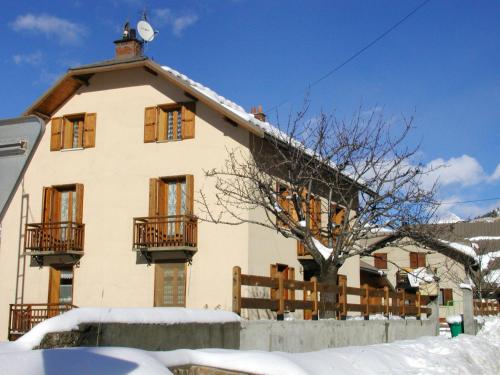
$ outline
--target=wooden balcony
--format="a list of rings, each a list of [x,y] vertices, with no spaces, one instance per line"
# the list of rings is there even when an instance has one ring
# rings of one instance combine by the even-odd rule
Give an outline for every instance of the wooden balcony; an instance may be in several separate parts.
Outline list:
[[[11,341],[15,340],[30,330],[39,323],[49,318],[59,315],[76,307],[76,306],[69,304],[41,304],[37,303],[35,304],[10,304],[9,315],[9,324],[8,339]]]
[[[134,250],[139,251],[148,257],[159,259],[190,259],[197,250],[197,217],[192,215],[175,215],[171,216],[145,217],[134,218],[134,223],[133,244]]]
[[[36,223],[26,224],[25,232],[24,249],[26,255],[32,255],[40,265],[44,265],[56,263],[61,264],[69,264],[77,262],[83,254],[85,225],[72,222],[55,222],[51,223]]]

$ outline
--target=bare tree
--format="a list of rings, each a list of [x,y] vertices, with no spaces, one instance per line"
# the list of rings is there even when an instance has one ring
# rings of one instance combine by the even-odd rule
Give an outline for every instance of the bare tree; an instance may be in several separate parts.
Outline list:
[[[307,104],[303,110],[289,118],[286,127],[281,130],[269,127],[264,138],[252,138],[250,152],[228,149],[228,159],[223,167],[206,171],[206,176],[215,180],[216,204],[212,205],[201,190],[200,208],[202,220],[231,225],[250,223],[272,229],[284,236],[299,240],[317,264],[319,281],[336,284],[338,271],[348,258],[358,255],[369,255],[361,241],[368,232],[384,228],[410,231],[429,221],[436,207],[434,187],[426,191],[422,186],[422,177],[426,172],[422,166],[413,164],[413,158],[417,156],[418,146],[411,147],[407,145],[413,119],[402,119],[399,125],[392,125],[374,111],[368,114],[359,110],[350,121],[339,121],[333,116],[322,113],[316,118],[306,120]],[[247,213],[253,210],[264,210],[264,219],[255,220]],[[335,303],[335,293],[322,295],[323,301]]]

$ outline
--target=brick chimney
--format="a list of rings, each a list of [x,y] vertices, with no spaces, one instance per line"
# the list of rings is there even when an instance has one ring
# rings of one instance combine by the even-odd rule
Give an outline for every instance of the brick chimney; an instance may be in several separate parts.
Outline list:
[[[258,107],[252,107],[250,112],[252,113],[255,118],[263,122],[267,121],[266,120],[266,116],[263,111],[262,106],[263,105],[258,105]]]
[[[115,45],[115,59],[117,60],[131,58],[135,57],[139,57],[143,55],[143,42],[137,39],[135,29],[128,29],[127,24],[123,33],[122,39],[114,41]]]

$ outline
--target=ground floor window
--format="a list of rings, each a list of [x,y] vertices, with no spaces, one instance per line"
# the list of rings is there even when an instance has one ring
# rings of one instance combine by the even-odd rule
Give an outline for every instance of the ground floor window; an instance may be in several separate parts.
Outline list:
[[[450,288],[441,288],[439,293],[438,298],[439,305],[448,306],[452,306],[453,304],[453,290]]]
[[[154,306],[162,307],[185,307],[186,303],[186,263],[180,262],[178,263],[160,263],[155,265],[155,287]]]
[[[73,297],[74,275],[72,267],[59,268],[55,268],[51,267],[50,271],[49,282],[49,295],[48,302],[51,304],[73,304]]]

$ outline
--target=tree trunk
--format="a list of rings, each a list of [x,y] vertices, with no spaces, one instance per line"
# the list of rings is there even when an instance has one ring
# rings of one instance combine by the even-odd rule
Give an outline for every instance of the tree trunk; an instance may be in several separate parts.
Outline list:
[[[322,291],[320,297],[320,317],[327,319],[332,319],[336,318],[336,312],[335,308],[337,301],[338,293],[328,290],[326,291]],[[327,285],[338,286],[338,267],[333,264],[329,264],[327,268],[322,270],[319,280],[322,283]]]

